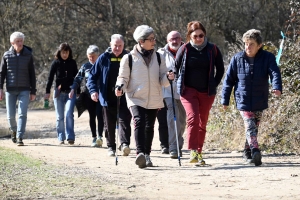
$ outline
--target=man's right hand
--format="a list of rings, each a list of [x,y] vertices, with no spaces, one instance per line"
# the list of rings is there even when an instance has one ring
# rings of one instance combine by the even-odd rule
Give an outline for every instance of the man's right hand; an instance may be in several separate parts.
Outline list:
[[[97,92],[96,92],[92,94],[91,95],[91,99],[96,102],[98,102],[98,100],[99,96]]]
[[[0,89],[0,101],[3,100],[4,96],[4,94],[3,89]]]

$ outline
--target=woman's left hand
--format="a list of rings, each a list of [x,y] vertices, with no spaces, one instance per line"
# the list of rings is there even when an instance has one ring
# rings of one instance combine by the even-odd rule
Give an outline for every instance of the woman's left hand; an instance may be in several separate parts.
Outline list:
[[[175,77],[174,72],[170,71],[168,72],[167,73],[167,78],[171,81],[173,81]]]
[[[69,92],[69,97],[71,100],[74,94],[74,89],[71,89],[70,94]]]
[[[272,91],[275,95],[276,96],[280,96],[281,95],[281,91],[279,90],[274,90]]]

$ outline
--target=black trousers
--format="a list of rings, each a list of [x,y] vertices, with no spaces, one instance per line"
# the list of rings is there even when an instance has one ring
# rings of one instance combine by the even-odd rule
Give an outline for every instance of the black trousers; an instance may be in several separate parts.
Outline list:
[[[131,107],[130,108],[130,109],[132,116],[134,120],[134,130],[136,145],[137,154],[141,153],[150,154],[151,150],[152,143],[154,135],[154,127],[155,121],[157,114],[158,109],[146,109],[142,107],[136,105]]]
[[[97,116],[98,128],[98,136],[101,136],[101,138],[103,134],[102,134],[104,127],[103,115],[102,111],[102,107],[99,102],[96,102],[92,100],[88,95],[85,99],[86,105],[89,115],[89,123],[92,134],[92,137],[97,137],[96,132],[96,118]]]
[[[112,147],[113,150],[116,150],[116,141],[115,137],[116,135],[116,131],[119,131],[119,134],[117,133],[121,144],[126,143],[124,144],[130,145],[131,129],[130,123],[131,121],[131,114],[127,106],[121,104],[119,110],[119,125],[118,130],[116,130],[117,116],[117,106],[106,106],[102,107],[103,109],[103,114],[106,131],[105,130],[105,135],[107,143],[107,147]]]
[[[158,127],[159,135],[160,144],[161,148],[169,148],[168,131],[167,114],[167,108],[165,105],[165,107],[159,110],[158,110],[157,114],[157,118],[159,125]]]

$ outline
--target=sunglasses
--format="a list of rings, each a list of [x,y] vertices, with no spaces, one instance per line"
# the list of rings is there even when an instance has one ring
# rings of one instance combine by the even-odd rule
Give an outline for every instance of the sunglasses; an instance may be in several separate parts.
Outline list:
[[[206,35],[202,34],[198,34],[200,35],[193,35],[192,38],[195,39],[198,37],[201,39],[202,38]]]

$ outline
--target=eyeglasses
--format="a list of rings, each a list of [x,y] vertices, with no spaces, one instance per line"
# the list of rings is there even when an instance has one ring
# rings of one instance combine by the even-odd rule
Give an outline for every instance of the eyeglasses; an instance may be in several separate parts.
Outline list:
[[[202,38],[206,35],[202,34],[198,34],[200,35],[193,35],[192,38],[195,39],[196,39],[198,36],[200,40]]]
[[[151,42],[157,41],[156,40],[155,36],[154,38],[143,39],[145,40],[149,40]]]
[[[174,38],[170,38],[169,41],[171,41],[176,40],[176,41],[180,39],[180,37],[176,37]]]

